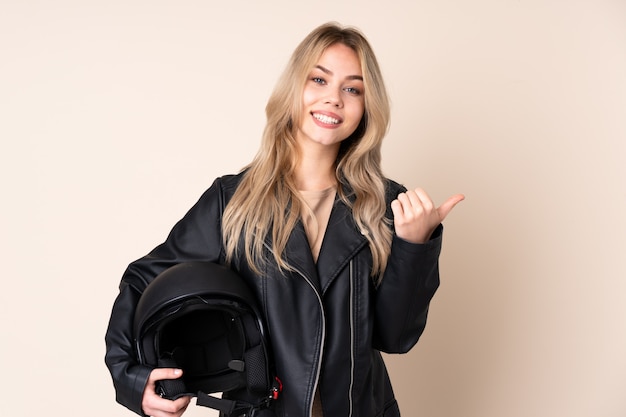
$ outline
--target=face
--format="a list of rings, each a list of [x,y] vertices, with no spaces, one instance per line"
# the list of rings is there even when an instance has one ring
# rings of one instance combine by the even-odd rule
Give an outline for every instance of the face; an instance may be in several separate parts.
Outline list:
[[[355,51],[344,44],[336,44],[327,48],[321,56],[317,64],[310,70],[303,92],[303,112],[297,136],[298,141],[302,146],[314,144],[333,147],[338,149],[341,142],[352,134],[358,126],[364,113],[364,85],[360,62]]]

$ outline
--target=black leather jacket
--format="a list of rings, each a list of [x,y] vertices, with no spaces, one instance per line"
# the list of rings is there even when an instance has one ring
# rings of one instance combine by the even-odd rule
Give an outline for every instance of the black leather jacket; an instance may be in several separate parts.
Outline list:
[[[304,230],[300,224],[291,235],[285,255],[296,271],[282,274],[270,263],[261,278],[249,270],[244,259],[231,265],[251,286],[262,306],[273,349],[277,373],[285,386],[282,395],[272,406],[278,417],[306,417],[310,415],[314,393],[319,386],[325,416],[396,417],[400,413],[380,352],[403,353],[412,348],[424,330],[429,303],[439,284],[438,259],[441,247],[442,225],[438,227],[431,240],[423,244],[411,244],[394,236],[386,273],[377,288],[370,277],[371,257],[367,241],[354,224],[349,208],[338,199],[333,208],[317,264],[313,261]],[[106,337],[106,363],[112,375],[118,402],[141,415],[142,394],[151,369],[136,363],[133,347],[132,318],[139,295],[157,274],[176,263],[193,260],[223,261],[220,220],[223,208],[239,184],[241,175],[219,177],[170,233],[166,241],[144,257],[130,264],[122,277],[119,294],[114,304]],[[388,203],[406,189],[389,180],[387,194]]]

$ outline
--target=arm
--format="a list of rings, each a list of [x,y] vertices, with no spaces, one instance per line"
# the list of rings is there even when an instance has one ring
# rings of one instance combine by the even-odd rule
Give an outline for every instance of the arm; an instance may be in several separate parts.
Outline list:
[[[216,180],[200,199],[174,227],[165,241],[146,256],[130,264],[123,276],[119,287],[120,291],[114,303],[105,338],[106,346],[105,361],[110,371],[116,392],[116,401],[138,414],[143,415],[142,400],[145,391],[150,388],[149,380],[152,368],[137,363],[133,330],[133,321],[136,305],[144,289],[160,272],[180,262],[192,260],[219,261],[221,252],[221,209],[223,205],[220,181]]]
[[[392,243],[392,249],[385,274],[375,293],[375,319],[374,348],[389,353],[406,353],[415,345],[425,328],[429,304],[439,285],[439,275],[438,258],[440,253],[443,226],[436,229],[431,240],[423,244],[415,244],[407,242],[395,236]]]
[[[132,316],[129,320],[128,311],[132,309],[133,311],[138,299],[138,293],[126,284],[122,283],[119,294],[115,302],[114,307],[106,336],[107,350],[105,360],[110,371],[116,388],[116,400],[139,415],[157,416],[163,411],[168,412],[171,417],[180,416],[186,409],[190,401],[189,397],[183,397],[173,401],[162,399],[155,391],[155,384],[157,380],[178,378],[182,375],[179,370],[167,369],[154,369],[136,363],[133,348],[134,342],[127,337],[127,333],[113,328],[123,326],[124,323],[132,323]]]
[[[374,341],[375,347],[382,351],[399,353],[406,352],[417,342],[425,327],[429,303],[439,285],[439,275],[438,260],[441,249],[442,222],[456,204],[463,200],[464,196],[460,194],[451,197],[437,208],[426,192],[420,188],[410,191],[402,190],[391,204],[395,232],[385,274],[376,292],[375,311],[375,330]]]
[[[116,393],[116,401],[138,414],[143,415],[141,404],[143,392],[152,369],[146,366],[140,365],[136,362],[133,344],[132,325],[135,307],[138,301],[140,294],[124,281],[120,285],[120,291],[114,303],[107,331],[105,336],[106,348],[105,362],[108,367],[112,377]]]

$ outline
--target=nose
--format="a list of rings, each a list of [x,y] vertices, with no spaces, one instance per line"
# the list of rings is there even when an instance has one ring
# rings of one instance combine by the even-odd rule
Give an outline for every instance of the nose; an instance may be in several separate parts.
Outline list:
[[[343,107],[343,102],[341,96],[341,91],[338,89],[330,89],[330,90],[324,101],[324,102],[332,105],[336,107],[341,108]]]

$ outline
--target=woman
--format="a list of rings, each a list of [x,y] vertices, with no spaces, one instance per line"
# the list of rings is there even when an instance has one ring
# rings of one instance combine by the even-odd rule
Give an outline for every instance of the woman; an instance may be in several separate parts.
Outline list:
[[[284,385],[283,395],[271,405],[277,416],[399,416],[399,411],[380,352],[406,352],[415,344],[424,329],[429,303],[439,284],[438,259],[441,246],[442,221],[463,196],[455,195],[437,208],[422,189],[408,190],[383,176],[381,169],[381,142],[388,128],[389,104],[381,73],[370,45],[359,31],[326,23],[309,34],[297,48],[266,106],[267,122],[261,147],[251,164],[239,174],[219,177],[171,232],[166,241],[145,257],[132,263],[123,276],[106,337],[107,347],[106,361],[115,383],[118,401],[139,414],[155,416],[180,416],[190,402],[188,396],[172,402],[155,395],[155,381],[180,377],[180,369],[150,369],[135,363],[130,322],[139,296],[153,278],[168,267],[184,261],[199,260],[226,263],[246,280],[256,295],[264,313],[273,348],[276,371]]]

